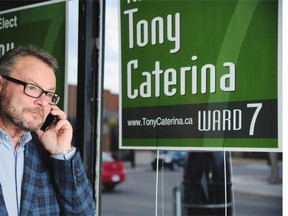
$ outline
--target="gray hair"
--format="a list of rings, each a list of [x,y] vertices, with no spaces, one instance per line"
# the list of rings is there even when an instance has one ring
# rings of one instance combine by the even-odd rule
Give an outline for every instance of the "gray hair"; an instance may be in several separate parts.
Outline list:
[[[18,46],[13,49],[10,50],[3,55],[0,59],[0,75],[9,75],[13,68],[13,67],[18,59],[25,56],[31,56],[35,57],[39,59],[45,63],[56,72],[57,69],[58,71],[58,64],[56,59],[46,51],[37,47],[33,45],[29,45],[25,46]]]

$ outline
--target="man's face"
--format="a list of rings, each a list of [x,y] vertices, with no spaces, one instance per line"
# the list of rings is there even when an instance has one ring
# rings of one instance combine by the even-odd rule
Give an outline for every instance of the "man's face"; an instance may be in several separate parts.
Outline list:
[[[47,96],[43,94],[38,98],[34,98],[30,97],[24,93],[24,86],[10,81],[5,81],[7,82],[5,86],[3,86],[3,82],[4,78],[2,78],[2,83],[0,89],[0,119],[2,123],[7,127],[16,126],[22,130],[29,131],[34,131],[38,130],[44,121],[46,117],[50,111],[52,105],[49,104],[49,100]],[[56,87],[56,79],[55,75],[53,71],[47,64],[36,58],[29,56],[21,57],[17,62],[9,76],[22,81],[33,84],[40,87],[44,90],[54,92]]]

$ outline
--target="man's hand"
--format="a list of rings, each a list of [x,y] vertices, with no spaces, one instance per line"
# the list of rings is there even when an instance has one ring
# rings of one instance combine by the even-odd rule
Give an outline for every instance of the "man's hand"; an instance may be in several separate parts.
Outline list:
[[[54,107],[51,110],[51,114],[56,116],[58,117],[58,121],[51,126],[47,131],[43,131],[39,129],[36,133],[41,142],[45,148],[46,150],[50,152],[50,154],[60,154],[64,153],[68,151],[72,148],[71,143],[72,139],[73,129],[70,123],[67,119],[66,114],[56,106],[52,106]]]

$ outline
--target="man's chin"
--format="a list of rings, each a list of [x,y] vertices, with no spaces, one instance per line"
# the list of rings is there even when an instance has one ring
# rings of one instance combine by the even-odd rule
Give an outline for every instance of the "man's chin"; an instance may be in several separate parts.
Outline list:
[[[20,128],[25,131],[28,132],[35,132],[39,130],[41,126],[41,124],[36,124],[38,125],[34,124],[28,124],[30,123],[22,125],[21,126]]]

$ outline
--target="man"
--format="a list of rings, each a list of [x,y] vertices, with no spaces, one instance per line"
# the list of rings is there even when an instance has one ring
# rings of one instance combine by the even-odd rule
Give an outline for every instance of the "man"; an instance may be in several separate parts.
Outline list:
[[[79,152],[71,145],[72,137],[72,127],[66,118],[66,114],[56,106],[60,98],[56,93],[56,79],[55,72],[58,68],[56,60],[46,52],[30,45],[23,47],[19,46],[9,51],[0,58],[0,215],[8,215],[12,216],[21,215],[69,215],[90,216],[94,215],[95,207],[91,186],[86,176]],[[49,113],[57,117],[58,121],[45,131],[40,129]]]

